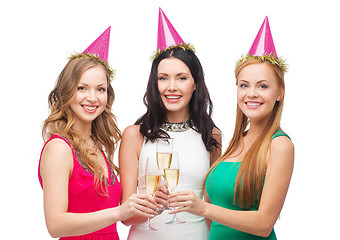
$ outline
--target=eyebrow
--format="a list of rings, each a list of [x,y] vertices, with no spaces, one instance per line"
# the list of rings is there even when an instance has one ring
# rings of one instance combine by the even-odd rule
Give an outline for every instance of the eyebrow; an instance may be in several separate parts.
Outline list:
[[[261,82],[265,82],[269,83],[269,81],[267,80],[259,80],[261,81],[257,81],[256,84],[263,83]],[[240,81],[239,79],[239,83],[241,81],[248,83],[249,83],[249,81],[242,79]]]
[[[161,73],[156,74],[159,75],[164,75],[168,76],[168,74],[160,72]]]
[[[186,75],[189,76],[189,74],[185,72],[181,72],[180,74],[179,72],[176,76],[182,75]]]
[[[97,87],[104,86],[106,86],[106,83],[102,83],[98,85],[97,86]],[[79,82],[78,84],[79,84],[86,86],[90,86],[88,84]]]
[[[183,74],[188,76],[189,74],[185,72],[181,72],[175,75],[178,76]],[[164,75],[168,76],[168,74],[167,73],[163,73],[161,72],[156,75]]]

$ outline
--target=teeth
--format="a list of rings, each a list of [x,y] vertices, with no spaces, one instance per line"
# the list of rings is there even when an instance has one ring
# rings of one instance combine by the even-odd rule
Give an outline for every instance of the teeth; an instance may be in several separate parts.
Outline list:
[[[181,97],[179,96],[166,96],[166,98],[171,99],[179,99]]]
[[[92,111],[96,109],[96,107],[82,106],[87,110]]]
[[[259,103],[253,103],[247,102],[247,105],[255,107],[255,106],[259,106],[261,104]]]

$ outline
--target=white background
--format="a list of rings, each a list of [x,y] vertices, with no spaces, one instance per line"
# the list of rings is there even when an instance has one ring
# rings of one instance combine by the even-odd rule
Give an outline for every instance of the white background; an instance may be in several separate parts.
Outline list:
[[[0,61],[1,145],[0,203],[1,235],[9,239],[50,239],[44,220],[42,194],[37,175],[38,161],[42,145],[41,126],[48,114],[47,97],[53,87],[57,77],[67,62],[67,57],[74,52],[81,52],[101,34],[108,26],[112,25],[109,62],[116,71],[116,79],[112,82],[117,96],[112,110],[118,118],[118,124],[121,130],[130,125],[146,110],[142,102],[151,65],[149,58],[156,48],[157,40],[158,8],[160,6],[184,40],[195,45],[197,54],[205,71],[206,80],[214,105],[214,121],[224,134],[223,150],[225,149],[233,131],[236,105],[236,90],[233,70],[236,62],[241,55],[247,53],[266,15],[268,16],[278,55],[288,59],[289,69],[286,79],[286,98],[281,127],[291,136],[295,145],[295,167],[291,184],[281,216],[276,225],[276,232],[279,239],[337,239],[339,219],[339,115],[338,98],[340,87],[339,70],[340,18],[336,1],[252,1],[230,1],[158,0],[64,1],[22,1],[0,1],[0,42],[1,56]],[[118,228],[121,239],[126,239],[128,228],[119,223]]]

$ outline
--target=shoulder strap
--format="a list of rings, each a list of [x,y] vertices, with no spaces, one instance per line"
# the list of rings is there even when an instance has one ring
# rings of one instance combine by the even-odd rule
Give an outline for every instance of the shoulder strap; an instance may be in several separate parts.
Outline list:
[[[49,140],[45,143],[45,145],[50,141],[53,139],[58,138],[62,140],[66,143],[67,143],[69,147],[70,147],[72,151],[73,157],[76,157],[76,155],[73,147],[70,141],[66,138],[60,135],[52,135]]]
[[[277,137],[281,136],[285,136],[289,138],[291,141],[291,139],[283,130],[280,130],[276,131],[276,133],[272,136],[272,140]]]

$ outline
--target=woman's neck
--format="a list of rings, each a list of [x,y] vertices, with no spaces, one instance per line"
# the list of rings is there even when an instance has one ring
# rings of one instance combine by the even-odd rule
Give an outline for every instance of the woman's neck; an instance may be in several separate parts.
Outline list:
[[[247,135],[250,136],[257,138],[263,132],[266,127],[269,120],[268,117],[267,119],[263,119],[258,121],[254,121],[250,120],[249,124],[249,128],[247,132]]]
[[[189,116],[190,116],[189,112],[180,113],[178,112],[168,112],[166,117],[167,117],[166,121],[170,123],[178,123],[185,122],[189,120]]]

